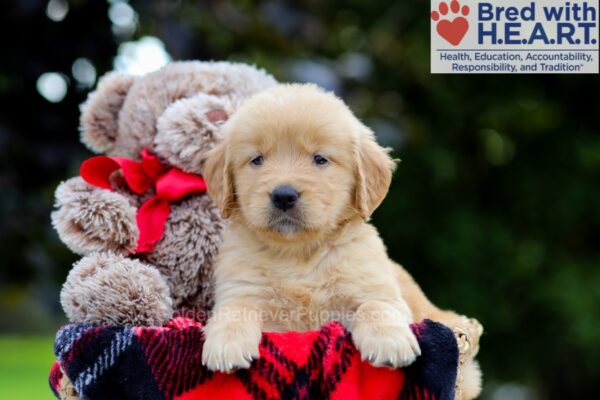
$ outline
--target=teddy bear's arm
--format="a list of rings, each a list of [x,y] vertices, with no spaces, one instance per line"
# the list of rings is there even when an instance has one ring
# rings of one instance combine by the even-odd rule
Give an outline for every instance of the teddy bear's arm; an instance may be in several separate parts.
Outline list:
[[[91,186],[80,177],[74,177],[60,184],[55,193],[55,203],[57,210],[52,213],[52,223],[62,241],[74,252],[81,255],[85,255],[99,251],[111,251],[118,254],[128,254],[135,250],[139,234],[136,222],[136,209],[125,196],[119,193]]]

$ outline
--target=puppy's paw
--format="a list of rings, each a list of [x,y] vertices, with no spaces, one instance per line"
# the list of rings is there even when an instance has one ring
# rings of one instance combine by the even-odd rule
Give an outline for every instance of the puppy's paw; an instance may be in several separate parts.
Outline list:
[[[259,346],[261,338],[261,333],[259,328],[246,323],[245,327],[243,322],[234,322],[210,321],[204,329],[205,339],[202,355],[202,364],[212,371],[217,371],[226,373],[230,373],[237,369],[244,369],[249,368],[253,360],[258,359],[259,355]]]
[[[361,358],[368,361],[374,366],[385,366],[393,368],[405,367],[413,363],[421,353],[419,345],[415,336],[408,325],[402,326],[396,325],[381,327],[365,324],[361,324],[352,329],[352,334],[355,345],[361,354]]]

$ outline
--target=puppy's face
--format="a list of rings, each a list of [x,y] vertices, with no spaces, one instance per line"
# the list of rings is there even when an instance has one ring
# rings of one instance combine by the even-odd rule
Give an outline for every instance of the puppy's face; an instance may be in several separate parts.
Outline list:
[[[296,241],[336,229],[343,221],[359,216],[366,219],[380,203],[388,189],[394,164],[385,151],[375,143],[371,131],[359,122],[338,98],[311,85],[282,85],[255,96],[246,102],[224,126],[225,140],[208,154],[204,170],[209,192],[225,216],[234,216],[255,231],[276,238]]]

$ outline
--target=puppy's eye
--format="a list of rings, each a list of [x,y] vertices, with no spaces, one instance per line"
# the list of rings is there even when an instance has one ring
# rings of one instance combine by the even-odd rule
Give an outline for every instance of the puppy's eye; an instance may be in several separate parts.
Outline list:
[[[328,163],[330,161],[323,156],[318,154],[313,157],[313,161],[318,165],[323,165]]]
[[[258,166],[262,165],[264,161],[264,157],[261,155],[256,157],[251,160],[251,164]]]

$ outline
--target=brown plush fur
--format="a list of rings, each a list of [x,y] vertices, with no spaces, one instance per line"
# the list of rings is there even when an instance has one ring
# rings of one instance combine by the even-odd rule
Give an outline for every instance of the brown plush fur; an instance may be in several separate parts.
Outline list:
[[[161,324],[170,318],[173,310],[193,309],[199,317],[213,306],[212,269],[219,245],[224,224],[220,212],[207,194],[194,195],[173,204],[162,238],[152,251],[139,255],[139,262],[126,257],[135,248],[139,234],[135,217],[138,207],[152,195],[152,190],[141,196],[129,191],[118,173],[112,177],[113,191],[93,187],[78,177],[62,183],[56,191],[56,210],[52,215],[53,226],[70,249],[86,258],[74,266],[61,293],[63,308],[72,322],[106,322],[122,324]],[[138,159],[143,148],[151,150],[165,163],[191,173],[202,174],[201,157],[221,140],[220,127],[247,97],[275,84],[274,78],[262,71],[247,65],[222,62],[176,62],[148,75],[139,78],[112,72],[101,79],[97,89],[82,106],[81,127],[81,140],[93,151]],[[99,288],[107,291],[103,297]],[[156,284],[150,281],[158,277]]]
[[[83,142],[93,150],[131,157],[138,157],[144,147],[155,151],[158,144],[168,140],[174,141],[171,145],[161,147],[160,155],[169,161],[173,165],[190,172],[199,172],[196,165],[179,154],[209,147],[214,143],[213,132],[206,141],[206,133],[199,134],[205,127],[203,118],[196,118],[200,109],[224,111],[228,115],[237,108],[243,100],[265,88],[272,86],[275,82],[271,76],[248,65],[223,62],[177,62],[133,81],[124,78],[119,74],[110,74],[100,82],[109,88],[99,88],[82,107],[81,125]],[[181,134],[172,135],[168,134],[158,143],[155,139],[159,126],[158,121],[162,116],[182,126],[176,128]],[[108,123],[109,115],[116,116],[117,131],[113,130],[115,122]],[[188,104],[183,108],[173,109],[180,100]],[[169,117],[167,109],[178,111]],[[190,99],[199,95],[198,101],[190,103]],[[109,103],[110,109],[104,109]],[[117,110],[119,102],[122,106]]]
[[[99,81],[97,90],[89,95],[87,102],[82,107],[81,128],[82,132],[81,139],[84,144],[93,151],[97,153],[112,152],[119,132],[118,127],[119,115],[126,97],[136,78],[117,72],[112,72],[102,77]]]
[[[61,294],[61,303],[70,321],[95,323],[99,321],[116,324],[120,324],[126,321],[132,324],[160,324],[171,316],[173,309],[168,287],[163,276],[154,267],[126,257],[105,252],[93,254],[85,257],[75,264],[68,277]],[[106,304],[110,304],[110,315],[106,311]]]
[[[224,239],[215,269],[215,309],[205,329],[206,338],[202,362],[213,370],[229,372],[236,368],[245,368],[257,357],[261,331],[312,330],[331,320],[338,320],[346,325],[363,357],[375,365],[397,367],[409,365],[421,352],[409,326],[411,322],[425,318],[441,321],[453,328],[471,329],[471,321],[452,312],[440,310],[429,301],[407,272],[388,258],[385,247],[376,230],[366,221],[383,200],[388,190],[394,165],[387,152],[376,143],[372,132],[356,119],[340,99],[311,85],[280,85],[255,96],[244,104],[224,126],[225,140],[207,155],[205,174],[211,196],[230,221],[224,232]],[[272,194],[275,187],[290,185],[298,191],[299,199],[294,207],[284,212],[273,207]],[[464,393],[473,398],[478,392],[479,378],[470,366]],[[330,161],[319,166],[313,158],[317,154]],[[252,163],[261,155],[262,163]]]
[[[82,255],[97,251],[107,250],[121,254],[127,254],[135,249],[139,233],[136,223],[136,208],[132,206],[126,198],[116,193],[91,186],[80,177],[74,177],[60,184],[55,193],[57,210],[52,215],[52,219],[64,242],[73,252]]]
[[[164,236],[171,240],[161,240],[152,251],[144,259],[155,266],[167,279],[171,294],[174,299],[186,299],[190,305],[201,305],[198,311],[213,309],[213,264],[216,257],[221,240],[221,232],[224,226],[224,222],[218,209],[208,195],[191,197],[182,201],[177,207],[172,207],[168,223],[165,228]]]

